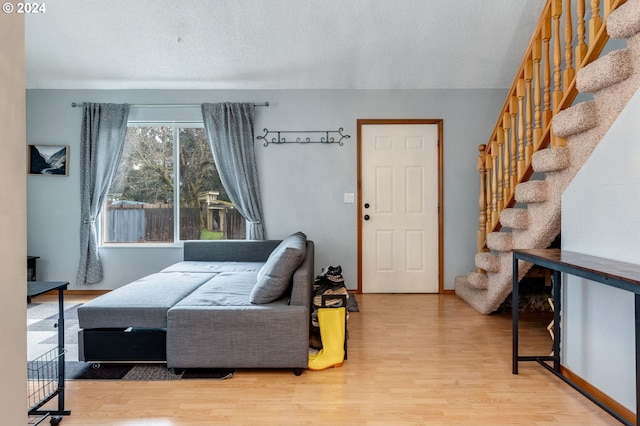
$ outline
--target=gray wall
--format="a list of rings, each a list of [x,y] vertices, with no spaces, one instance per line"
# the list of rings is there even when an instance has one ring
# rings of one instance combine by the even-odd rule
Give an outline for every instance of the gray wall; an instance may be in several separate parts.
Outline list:
[[[0,286],[2,293],[3,305],[0,311],[0,368],[2,372],[2,383],[0,387],[0,411],[2,418],[1,424],[14,425],[27,424],[26,359],[26,243],[25,239],[26,227],[26,203],[25,112],[24,15],[5,15],[0,18],[0,85],[0,130],[2,134],[2,154],[0,158],[0,226],[0,233],[3,242],[0,246]]]
[[[640,265],[640,170],[638,160],[640,156],[640,121],[640,92],[637,92],[563,194],[562,201],[562,245],[564,249]],[[632,293],[597,284],[570,275],[564,288],[564,301],[562,350],[564,366],[633,412],[636,408],[634,310],[634,297]]]
[[[341,126],[350,137],[343,145],[285,145],[264,147],[257,140],[256,147],[267,238],[279,239],[299,229],[316,242],[316,269],[329,265],[342,265],[347,286],[353,289],[357,287],[357,229],[356,204],[343,203],[344,192],[355,193],[357,188],[356,151],[356,120],[360,118],[421,118],[444,119],[444,289],[453,289],[454,278],[474,269],[477,222],[478,177],[475,165],[478,144],[486,143],[506,95],[506,90],[278,90],[182,91],[152,90],[101,91],[81,90],[27,90],[27,139],[29,144],[69,144],[71,153],[69,177],[28,176],[28,254],[39,256],[39,279],[70,280],[74,289],[79,249],[79,137],[82,109],[70,107],[71,102],[190,103],[236,101],[269,102],[269,108],[257,108],[255,134],[261,136],[263,127],[272,130],[336,130]],[[92,289],[112,289],[181,259],[180,247],[102,248],[100,252],[105,265],[105,280]],[[130,120],[201,120],[199,109],[155,109],[132,109]]]

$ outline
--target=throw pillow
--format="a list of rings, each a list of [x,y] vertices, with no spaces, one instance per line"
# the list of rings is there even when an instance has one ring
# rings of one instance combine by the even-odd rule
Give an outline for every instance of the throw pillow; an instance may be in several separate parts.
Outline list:
[[[284,239],[273,251],[269,256],[266,262],[259,271],[257,277],[257,281],[250,295],[250,302],[256,304],[263,304],[273,302],[282,296],[289,286],[293,274],[303,261],[306,253],[306,235],[301,232],[297,232]]]

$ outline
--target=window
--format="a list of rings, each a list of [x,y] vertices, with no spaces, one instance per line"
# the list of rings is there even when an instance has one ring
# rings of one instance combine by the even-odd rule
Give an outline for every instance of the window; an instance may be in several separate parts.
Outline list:
[[[121,159],[105,203],[102,216],[103,243],[171,243],[181,240],[216,239],[244,239],[246,234],[245,221],[230,201],[219,177],[203,127],[164,125],[129,125]]]

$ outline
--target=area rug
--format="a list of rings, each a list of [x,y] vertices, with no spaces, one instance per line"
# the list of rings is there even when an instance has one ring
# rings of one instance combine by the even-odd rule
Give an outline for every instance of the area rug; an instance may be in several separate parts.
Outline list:
[[[142,381],[192,379],[226,379],[234,377],[235,369],[192,369],[176,370],[167,368],[165,364],[104,364],[96,367],[91,363],[76,361],[65,361],[65,380],[123,380]],[[57,369],[58,365],[54,362],[36,360],[28,362],[29,380],[56,380],[59,375]]]
[[[64,303],[65,363],[65,380],[138,380],[142,381],[159,380],[202,379],[225,379],[232,378],[235,374],[235,369],[187,369],[178,371],[166,368],[166,364],[103,364],[95,369],[93,363],[78,361],[78,344],[77,337],[79,329],[78,323],[77,310],[81,304]],[[27,310],[27,349],[28,370],[30,379],[45,379],[52,380],[56,379],[58,374],[56,357],[49,356],[43,359],[43,355],[50,354],[58,347],[58,302],[52,302],[48,303],[29,303]]]
[[[27,308],[27,360],[32,361],[53,349],[57,348],[58,344],[58,302],[50,302],[48,303],[28,303]],[[77,309],[82,304],[72,303],[65,303],[64,306],[65,328],[64,326],[66,359],[78,361],[78,347],[77,336],[79,328],[78,326]]]
[[[115,364],[108,364],[100,365],[99,368],[94,368],[92,364],[78,361],[69,361],[65,363],[65,378],[68,380],[134,380],[143,381],[166,380],[193,379],[228,379],[234,377],[235,373],[235,369],[194,369],[176,370],[167,368],[165,364],[139,364],[135,365]]]

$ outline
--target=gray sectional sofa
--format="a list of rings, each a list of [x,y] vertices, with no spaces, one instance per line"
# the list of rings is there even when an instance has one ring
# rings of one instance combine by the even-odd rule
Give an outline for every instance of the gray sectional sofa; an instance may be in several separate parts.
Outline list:
[[[166,362],[168,368],[292,368],[297,375],[307,368],[312,287],[314,276],[314,244],[299,231],[283,240],[249,241],[184,241],[183,260],[159,272],[142,278],[87,302],[78,309],[79,330],[79,359],[86,362],[109,363]]]

